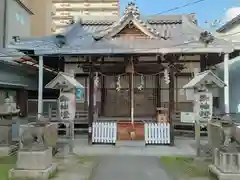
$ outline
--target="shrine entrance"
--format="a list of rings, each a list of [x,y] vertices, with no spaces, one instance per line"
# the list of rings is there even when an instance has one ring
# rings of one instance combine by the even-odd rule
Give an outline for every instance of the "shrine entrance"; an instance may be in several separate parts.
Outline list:
[[[113,117],[121,119],[125,118],[128,121],[130,121],[131,113],[131,97],[129,85],[129,75],[123,75],[121,76],[110,76],[105,78],[105,90],[104,98],[105,100],[103,105],[104,107],[104,111],[102,116],[107,117]],[[155,76],[149,75],[134,75],[134,82],[135,80],[133,92],[134,117],[137,121],[141,120],[148,120],[155,116],[156,110],[155,83],[154,85]],[[121,87],[118,90],[117,84],[120,82]]]

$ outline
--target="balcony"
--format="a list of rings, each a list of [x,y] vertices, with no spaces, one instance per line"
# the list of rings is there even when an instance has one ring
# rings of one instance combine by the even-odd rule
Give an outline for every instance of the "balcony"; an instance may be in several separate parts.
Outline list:
[[[53,4],[52,9],[52,13],[51,11],[52,16],[56,14],[56,8]]]
[[[51,31],[54,32],[56,31],[56,25],[53,21],[52,24]]]

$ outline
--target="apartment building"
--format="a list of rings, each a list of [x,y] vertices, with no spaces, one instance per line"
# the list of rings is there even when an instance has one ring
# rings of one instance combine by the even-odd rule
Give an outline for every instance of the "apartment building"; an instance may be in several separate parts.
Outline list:
[[[33,12],[34,13],[31,17],[31,35],[34,36],[44,36],[52,34],[52,25],[53,27],[52,20],[52,15],[53,9],[52,0],[23,0],[27,2],[30,8]]]
[[[97,19],[101,19],[118,18],[120,14],[120,11],[119,0],[53,0],[53,7],[54,7],[52,19],[53,19],[53,25],[52,32],[55,33],[61,33],[69,23],[71,19],[77,18],[86,19],[84,18],[92,17],[92,19],[96,18]]]
[[[52,14],[53,6],[51,0],[0,0],[0,48],[4,47],[12,41],[13,36],[27,37],[34,36],[44,36],[52,34]]]

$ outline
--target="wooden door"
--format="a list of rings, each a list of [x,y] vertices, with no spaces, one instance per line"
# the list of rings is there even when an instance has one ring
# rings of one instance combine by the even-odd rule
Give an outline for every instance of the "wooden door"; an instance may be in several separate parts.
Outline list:
[[[130,117],[130,96],[128,86],[128,76],[122,76],[121,79],[121,87],[120,91],[117,91],[116,88],[116,78],[115,76],[105,77],[105,97],[104,112],[104,116],[111,117]]]
[[[129,120],[127,121],[122,121],[118,122],[117,127],[117,139],[120,140],[144,140],[144,123],[142,122],[134,122],[134,127]],[[130,132],[133,130],[135,132],[135,136],[133,137]]]
[[[156,111],[155,104],[155,99],[156,99],[154,91],[155,91],[155,76],[151,75],[145,75],[144,77],[139,76],[135,76],[134,79],[134,116],[137,117],[150,117],[154,116]],[[138,89],[138,88],[141,83],[143,77],[143,88],[142,89]]]

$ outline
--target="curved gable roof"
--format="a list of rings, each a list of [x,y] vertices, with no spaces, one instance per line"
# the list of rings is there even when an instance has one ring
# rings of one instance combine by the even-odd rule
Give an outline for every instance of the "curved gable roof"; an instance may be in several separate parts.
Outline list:
[[[21,49],[32,49],[39,54],[59,54],[63,53],[68,54],[76,54],[107,53],[115,53],[139,52],[143,51],[150,52],[161,53],[160,49],[164,48],[164,51],[175,52],[183,51],[190,48],[192,52],[219,52],[232,51],[231,45],[226,41],[215,38],[208,46],[213,49],[207,49],[204,43],[199,42],[200,34],[205,31],[198,26],[194,14],[168,15],[141,16],[139,10],[134,3],[130,3],[124,12],[124,15],[119,20],[107,19],[103,20],[91,18],[87,19],[83,19],[68,27],[62,35],[64,38],[64,42],[61,47],[58,47],[56,35],[28,40],[21,39],[17,42],[14,42],[11,46],[12,48]],[[136,38],[130,41],[120,37],[114,36],[124,28],[130,21],[143,32],[151,38],[147,39],[140,39]],[[200,48],[200,51],[195,49]]]

